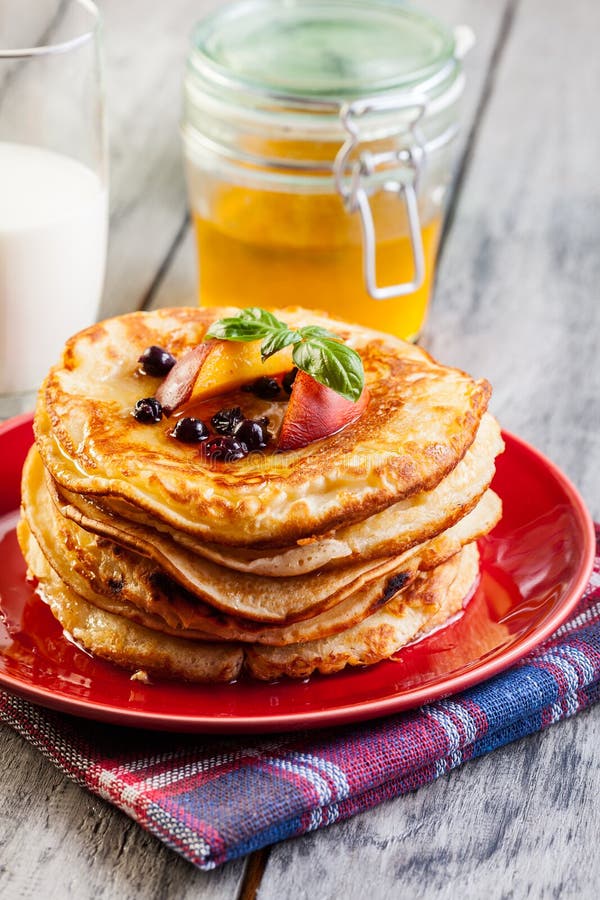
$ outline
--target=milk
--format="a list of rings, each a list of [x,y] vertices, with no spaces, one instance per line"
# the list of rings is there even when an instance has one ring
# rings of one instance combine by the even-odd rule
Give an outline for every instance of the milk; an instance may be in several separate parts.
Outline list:
[[[72,158],[32,146],[0,142],[0,416],[3,396],[37,390],[51,364],[58,360],[65,338],[95,321],[101,295],[105,264],[107,229],[107,193],[99,177],[90,169]]]

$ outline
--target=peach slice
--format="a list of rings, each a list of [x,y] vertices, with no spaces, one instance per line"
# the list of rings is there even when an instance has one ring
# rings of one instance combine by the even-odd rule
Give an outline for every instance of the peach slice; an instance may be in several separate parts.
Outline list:
[[[155,395],[167,416],[187,402],[196,402],[232,391],[260,377],[278,375],[293,368],[292,347],[287,347],[262,362],[260,351],[261,341],[242,343],[215,339],[201,343],[182,356],[168,374]]]
[[[278,442],[278,450],[286,450],[299,449],[319,439],[331,436],[360,418],[369,401],[369,392],[365,386],[360,397],[356,402],[345,399],[331,389],[319,383],[311,376],[300,370],[295,378],[290,399],[283,421]]]
[[[156,398],[162,406],[163,412],[167,416],[189,400],[201,369],[212,349],[211,343],[203,343],[194,347],[179,358],[159,387],[156,393]]]

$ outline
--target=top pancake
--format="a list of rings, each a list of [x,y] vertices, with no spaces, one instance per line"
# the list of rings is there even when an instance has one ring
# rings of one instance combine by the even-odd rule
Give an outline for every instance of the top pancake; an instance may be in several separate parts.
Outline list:
[[[432,489],[458,464],[473,441],[490,395],[490,386],[456,369],[440,366],[420,348],[387,335],[296,308],[278,311],[278,316],[291,325],[314,324],[330,329],[362,354],[371,401],[359,421],[335,435],[296,451],[248,457],[231,463],[204,463],[195,447],[179,443],[169,436],[172,425],[167,419],[156,425],[139,424],[130,414],[138,398],[154,395],[161,380],[138,374],[138,357],[149,345],[158,344],[178,357],[201,340],[213,320],[237,313],[233,308],[184,308],[135,313],[111,319],[80,332],[67,342],[61,361],[50,372],[40,393],[35,420],[36,437],[44,462],[59,486],[88,495],[127,500],[160,522],[192,535],[234,546],[282,546],[364,518],[414,494]]]

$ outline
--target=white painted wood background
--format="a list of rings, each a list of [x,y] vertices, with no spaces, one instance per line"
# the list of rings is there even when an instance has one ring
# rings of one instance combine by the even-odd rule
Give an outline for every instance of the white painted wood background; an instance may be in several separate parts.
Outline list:
[[[439,358],[491,379],[495,389],[493,408],[504,426],[537,445],[567,472],[583,493],[595,518],[600,518],[600,366],[598,362],[600,311],[600,53],[600,5],[594,0],[430,0],[426,5],[451,24],[468,22],[479,40],[467,63],[469,81],[460,158],[432,310],[424,343]],[[412,898],[592,898],[598,897],[600,812],[600,708],[475,761],[419,791],[313,835],[290,841],[210,874],[200,873],[111,807],[71,783],[10,729],[0,730],[0,898],[119,898],[197,898],[281,900],[287,898]],[[194,259],[187,221],[178,132],[179,98],[187,36],[194,21],[216,2],[204,0],[100,0],[104,12],[112,175],[112,227],[104,311],[107,315],[137,308],[194,301]]]

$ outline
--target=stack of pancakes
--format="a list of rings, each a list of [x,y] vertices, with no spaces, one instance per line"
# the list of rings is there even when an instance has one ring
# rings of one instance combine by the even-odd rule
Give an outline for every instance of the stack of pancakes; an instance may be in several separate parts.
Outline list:
[[[255,453],[237,461],[208,463],[196,447],[172,438],[173,418],[150,426],[132,418],[135,401],[155,394],[161,380],[139,372],[138,357],[153,344],[179,357],[202,340],[211,323],[236,310],[182,308],[126,315],[95,325],[72,338],[42,387],[35,416],[36,441],[24,468],[19,541],[40,593],[71,638],[92,653],[138,672],[201,681],[232,681],[243,671],[261,679],[335,672],[346,666],[375,664],[460,611],[478,581],[477,539],[488,532],[501,516],[500,499],[489,489],[496,455],[504,448],[497,423],[486,410],[491,388],[460,371],[439,365],[419,348],[392,337],[297,308],[277,313],[291,326],[314,324],[330,329],[362,355],[371,400],[360,419],[340,432],[295,451]],[[247,392],[213,399],[212,410],[253,403],[253,416],[261,411]],[[270,403],[268,412],[274,432],[286,402]]]

